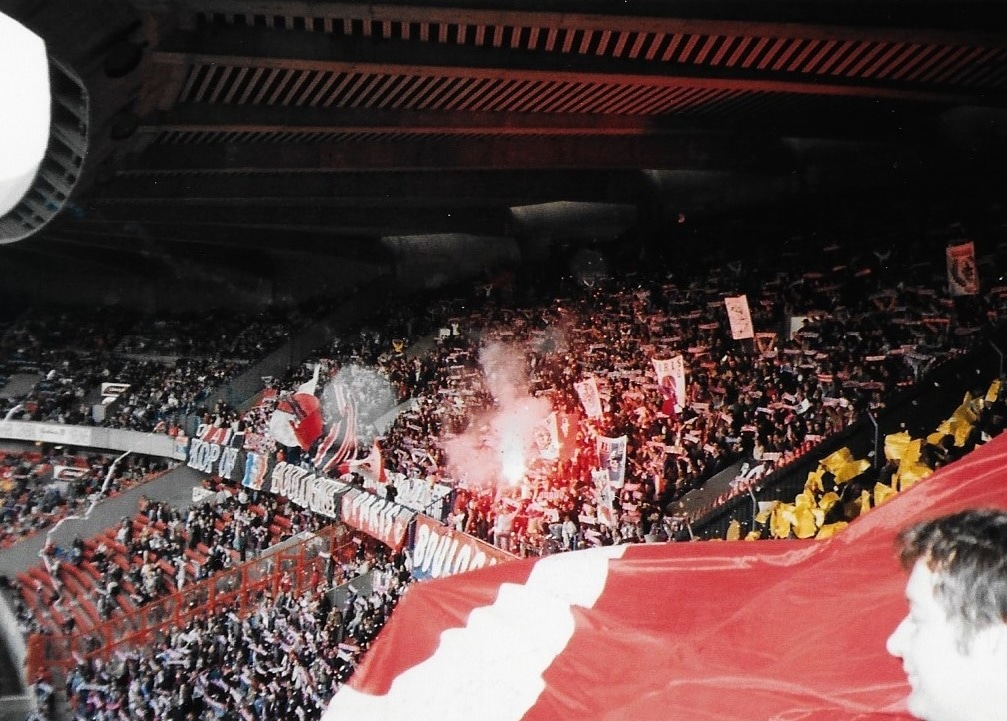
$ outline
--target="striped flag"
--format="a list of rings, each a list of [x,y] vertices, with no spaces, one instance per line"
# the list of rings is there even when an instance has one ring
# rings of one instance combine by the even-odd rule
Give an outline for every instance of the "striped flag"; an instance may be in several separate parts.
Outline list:
[[[326,389],[323,396],[323,413],[329,426],[312,459],[314,466],[323,473],[330,473],[338,470],[340,465],[354,459],[357,451],[357,413],[356,406],[348,390],[341,383],[331,383]]]

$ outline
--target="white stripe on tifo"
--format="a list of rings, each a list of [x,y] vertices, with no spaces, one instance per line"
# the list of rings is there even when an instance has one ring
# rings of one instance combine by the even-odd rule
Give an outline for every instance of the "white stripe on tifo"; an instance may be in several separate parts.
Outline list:
[[[576,627],[570,606],[592,607],[605,587],[609,559],[621,557],[627,546],[613,546],[545,557],[536,563],[526,584],[503,584],[494,604],[473,610],[465,627],[446,630],[433,656],[398,675],[386,696],[372,696],[344,686],[331,701],[321,721],[395,721],[408,720],[465,721],[518,721],[532,707],[545,686],[542,675],[569,643]]]

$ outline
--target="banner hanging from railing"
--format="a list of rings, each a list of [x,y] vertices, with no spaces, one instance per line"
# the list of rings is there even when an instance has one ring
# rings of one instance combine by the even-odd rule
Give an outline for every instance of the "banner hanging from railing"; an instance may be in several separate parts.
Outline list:
[[[340,481],[318,475],[294,465],[284,462],[276,464],[270,474],[269,492],[285,498],[294,504],[330,518],[339,519],[340,498],[351,490],[350,486]]]
[[[216,475],[229,480],[238,481],[245,467],[238,465],[238,456],[243,444],[243,434],[235,433],[229,429],[219,428],[206,424],[199,424],[195,436],[190,440],[186,462],[188,466],[201,472]]]
[[[413,511],[390,501],[360,490],[351,488],[341,496],[341,520],[348,525],[375,538],[396,551],[400,551],[404,545],[409,523],[416,516]]]
[[[454,575],[514,559],[515,557],[487,543],[461,532],[455,531],[421,515],[416,517],[414,540],[412,547],[412,576],[420,580]]]

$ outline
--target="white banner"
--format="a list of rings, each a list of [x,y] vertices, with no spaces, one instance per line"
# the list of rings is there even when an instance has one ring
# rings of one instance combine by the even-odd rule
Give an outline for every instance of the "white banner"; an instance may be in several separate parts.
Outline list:
[[[797,333],[801,330],[810,319],[810,316],[806,315],[795,315],[790,316],[788,330],[788,340],[792,340]]]
[[[973,242],[969,242],[947,247],[946,251],[949,291],[951,296],[975,295],[979,294],[979,279],[975,258]]]
[[[734,340],[754,338],[754,331],[748,302],[746,294],[735,297],[726,297],[724,300],[731,328],[732,336]]]
[[[533,433],[533,439],[535,444],[535,448],[540,458],[547,460],[556,460],[559,456],[559,434],[557,413],[553,410],[543,422],[537,425]]]
[[[53,464],[53,479],[60,481],[73,481],[87,475],[88,469],[71,466],[58,465]]]
[[[588,417],[593,418],[597,418],[603,415],[602,407],[596,379],[592,376],[582,381],[575,383],[575,388]]]
[[[337,511],[340,495],[351,489],[347,484],[322,476],[317,476],[311,472],[285,462],[276,464],[270,475],[268,492],[284,497],[296,505],[330,518],[339,518]]]
[[[597,509],[597,521],[611,528],[616,528],[618,520],[615,513],[614,504],[615,490],[610,481],[609,473],[604,470],[592,471],[592,479],[595,485],[595,498]]]

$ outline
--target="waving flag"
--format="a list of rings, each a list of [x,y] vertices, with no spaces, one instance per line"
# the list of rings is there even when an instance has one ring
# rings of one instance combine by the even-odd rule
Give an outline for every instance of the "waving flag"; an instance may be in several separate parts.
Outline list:
[[[596,378],[592,376],[574,384],[579,397],[586,414],[591,418],[600,418],[603,414],[602,405]]]
[[[314,466],[324,473],[330,473],[338,470],[341,465],[355,459],[357,448],[357,417],[355,404],[349,391],[340,383],[331,383],[326,388],[323,395],[325,403],[325,420],[328,425],[328,431],[320,443],[312,458]]]
[[[320,403],[315,394],[318,382],[320,366],[316,364],[312,379],[302,385],[293,393],[281,397],[277,403],[276,408],[270,418],[269,431],[272,438],[277,442],[289,447],[299,446],[306,451],[321,436],[323,422]]]
[[[969,507],[1007,506],[1003,467],[1007,459],[1007,437],[1002,436],[852,522],[844,531],[826,540],[784,540],[768,542],[645,544],[599,548],[501,564],[455,577],[424,582],[410,589],[349,683],[336,694],[322,719],[382,721],[554,721],[561,718],[582,721],[663,721],[685,717],[692,721],[909,721],[903,702],[909,690],[900,661],[885,653],[886,638],[906,612],[905,577],[894,552],[895,533],[911,522]]]
[[[370,485],[384,486],[387,481],[387,476],[380,447],[379,441],[375,439],[367,456],[363,458],[346,461],[339,464],[339,469],[341,473],[354,470],[360,473]]]

